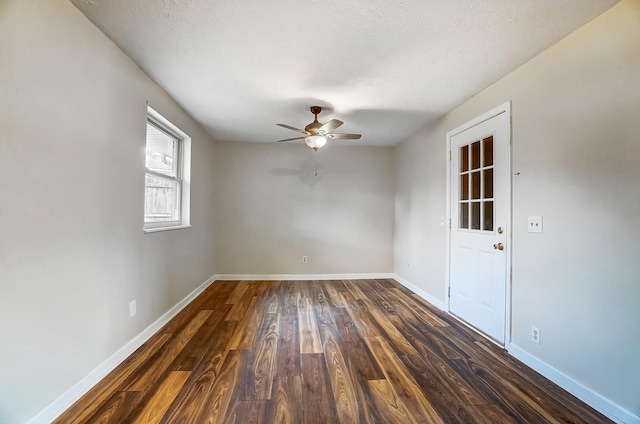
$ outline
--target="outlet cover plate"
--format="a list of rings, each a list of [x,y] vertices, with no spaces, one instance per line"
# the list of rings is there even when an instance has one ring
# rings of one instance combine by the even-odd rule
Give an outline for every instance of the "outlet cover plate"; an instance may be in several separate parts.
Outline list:
[[[530,233],[542,233],[543,231],[543,223],[542,216],[529,216],[528,218],[528,222],[527,226],[529,234]]]

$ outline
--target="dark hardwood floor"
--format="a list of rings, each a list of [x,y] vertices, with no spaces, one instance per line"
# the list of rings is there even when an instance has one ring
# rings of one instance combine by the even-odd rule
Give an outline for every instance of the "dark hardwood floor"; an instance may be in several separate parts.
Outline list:
[[[606,418],[445,314],[431,306],[393,280],[344,280],[340,281],[216,281],[146,343],[59,418],[55,423],[344,423],[606,423]]]

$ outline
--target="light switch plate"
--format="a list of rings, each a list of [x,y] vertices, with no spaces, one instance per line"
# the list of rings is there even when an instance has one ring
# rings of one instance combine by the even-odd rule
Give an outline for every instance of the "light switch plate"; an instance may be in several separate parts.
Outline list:
[[[529,216],[528,219],[528,232],[531,233],[542,233],[543,231],[543,221],[541,216]]]

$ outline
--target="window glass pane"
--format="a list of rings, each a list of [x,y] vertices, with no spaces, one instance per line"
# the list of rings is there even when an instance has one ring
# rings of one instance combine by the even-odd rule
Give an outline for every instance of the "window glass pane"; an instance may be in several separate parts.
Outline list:
[[[459,207],[460,212],[459,223],[459,228],[464,229],[468,229],[469,227],[469,214],[468,203],[460,203],[460,209]]]
[[[492,200],[487,202],[483,202],[483,230],[493,231],[494,227],[493,210],[493,204]]]
[[[480,228],[480,202],[475,202],[471,203],[471,229],[479,230]]]
[[[487,169],[483,171],[483,198],[492,198],[493,196],[493,169]]]
[[[473,172],[471,175],[472,189],[472,199],[480,199],[480,176],[481,174],[478,170],[477,172]]]
[[[469,174],[463,174],[465,175],[461,175],[460,182],[461,180],[460,195],[460,200],[468,200],[469,198]]]
[[[478,141],[471,144],[471,166],[472,164],[471,170],[480,168],[480,141]]]
[[[178,140],[157,128],[149,123],[147,123],[146,152],[146,158],[145,165],[147,169],[169,176],[177,177],[177,160],[176,156]]]
[[[493,165],[493,136],[492,136],[485,138],[483,141],[483,166],[489,166]]]
[[[180,220],[178,201],[180,195],[178,182],[172,180],[154,176],[146,173],[145,178],[145,202],[144,217],[146,223],[176,221]]]
[[[469,161],[469,147],[470,146],[466,145],[460,148],[460,153],[461,171],[464,172],[470,170],[468,169]]]

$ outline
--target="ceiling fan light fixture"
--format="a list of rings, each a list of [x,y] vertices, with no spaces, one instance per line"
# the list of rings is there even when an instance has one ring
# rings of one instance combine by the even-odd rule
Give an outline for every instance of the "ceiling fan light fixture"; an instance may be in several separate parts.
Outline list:
[[[311,148],[315,151],[316,151],[326,145],[327,141],[327,137],[326,137],[322,135],[312,135],[305,138],[305,144]]]

